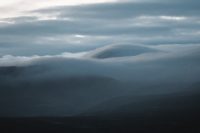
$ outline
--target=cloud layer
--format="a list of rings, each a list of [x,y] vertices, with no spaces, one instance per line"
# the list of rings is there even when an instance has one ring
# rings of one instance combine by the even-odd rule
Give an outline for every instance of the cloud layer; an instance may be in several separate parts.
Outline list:
[[[157,0],[152,0],[148,1],[134,1],[116,2],[96,4],[67,6],[61,6],[42,9],[35,9],[34,11],[24,12],[24,15],[1,19],[0,24],[0,52],[2,56],[7,54],[24,56],[41,55],[53,55],[65,52],[73,52],[89,50],[110,44],[149,44],[153,45],[164,44],[199,44],[199,31],[200,25],[198,1],[197,0],[187,1],[182,1],[178,0],[165,2]]]
[[[129,100],[121,101],[120,106],[132,102],[139,102],[155,96],[172,95],[176,93],[185,95],[189,92],[194,91],[187,89],[199,83],[200,67],[200,42],[199,38],[200,32],[200,9],[198,0],[168,0],[167,2],[159,0],[128,0],[124,1],[116,1],[99,3],[77,4],[67,4],[56,6],[45,6],[43,7],[35,6],[31,11],[24,7],[20,13],[5,16],[0,18],[0,106],[3,108],[0,111],[0,116],[55,116],[59,115],[66,116],[78,115],[83,114],[89,110],[95,113],[95,106],[111,104],[113,99],[118,99],[129,96],[135,99]],[[5,4],[1,10],[8,9]],[[38,2],[33,2],[36,6]],[[199,91],[195,89],[194,93]],[[115,108],[121,108],[117,105]]]

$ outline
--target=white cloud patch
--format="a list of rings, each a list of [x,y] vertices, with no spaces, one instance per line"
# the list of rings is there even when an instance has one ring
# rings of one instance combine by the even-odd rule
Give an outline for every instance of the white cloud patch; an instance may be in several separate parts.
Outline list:
[[[7,0],[5,1],[1,1],[0,4],[0,18],[6,18],[19,16],[24,15],[29,15],[25,13],[26,11],[35,10],[35,9],[51,7],[56,6],[64,6],[64,5],[68,6],[84,4],[104,3],[107,2],[113,2],[116,0],[94,0],[96,1],[90,0],[86,0],[82,1],[78,0],[55,0],[57,1],[51,0],[52,1],[46,0],[34,0],[36,1],[28,0]],[[2,12],[7,12],[6,14]],[[11,9],[13,10],[10,10]]]
[[[168,20],[172,20],[179,21],[187,19],[186,17],[180,16],[160,16],[161,19]]]
[[[17,56],[9,55],[5,55],[0,58],[0,67],[3,66],[25,66],[30,65],[34,62],[38,60],[44,60],[54,58],[68,58],[81,59],[87,52],[74,53],[66,52],[64,53],[63,53],[59,55],[48,55],[40,56],[36,55],[30,56]]]

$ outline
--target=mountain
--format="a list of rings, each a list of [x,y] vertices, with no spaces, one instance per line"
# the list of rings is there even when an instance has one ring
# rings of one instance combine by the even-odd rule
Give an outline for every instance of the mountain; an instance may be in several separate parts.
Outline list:
[[[128,44],[124,45],[113,45],[105,46],[101,48],[99,48],[91,52],[87,55],[85,55],[93,58],[102,59],[111,58],[120,57],[131,56],[135,56],[141,54],[152,52],[156,52],[157,50],[155,49],[143,46],[133,45]]]
[[[68,75],[56,77],[45,77],[38,79],[38,77],[31,76],[32,72],[37,73],[41,73],[40,69],[36,71],[37,67],[5,67],[0,69],[0,75],[4,76],[0,77],[0,107],[2,108],[0,112],[0,116],[55,116],[64,116],[73,115],[81,112],[86,109],[111,97],[121,94],[121,90],[119,81],[109,77],[96,75]]]
[[[189,121],[190,120],[194,120],[198,118],[199,118],[200,104],[199,106],[200,98],[199,100],[200,94],[200,83],[198,82],[197,82],[185,88],[181,88],[180,87],[181,91],[159,94],[154,93],[150,94],[134,93],[124,96],[116,97],[104,102],[89,109],[84,113],[80,115],[91,116],[93,116],[109,118],[123,118],[125,119],[130,118],[145,119],[149,119],[149,121],[159,118],[160,119],[165,119],[169,121],[163,121],[164,124],[166,122],[173,123],[173,120],[181,123],[181,119],[184,118]],[[159,89],[163,89],[162,87]]]

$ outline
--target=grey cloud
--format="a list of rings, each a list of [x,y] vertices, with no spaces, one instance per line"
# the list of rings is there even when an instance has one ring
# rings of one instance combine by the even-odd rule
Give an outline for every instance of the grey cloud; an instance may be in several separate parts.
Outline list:
[[[116,18],[120,19],[133,17],[143,15],[158,15],[187,16],[187,15],[191,16],[196,15],[198,16],[199,12],[199,2],[198,0],[186,1],[182,1],[180,0],[174,1],[171,0],[166,2],[162,1],[155,1],[127,2],[111,3],[101,4],[96,4],[83,6],[61,7],[49,9],[45,9],[39,10],[38,11],[43,13],[56,12],[60,12],[61,10],[61,15],[74,18],[93,18],[100,19],[105,18],[109,19]]]
[[[16,32],[16,34],[45,34],[61,34],[66,33],[72,34],[76,33],[83,34],[123,34],[134,33],[140,34],[141,31],[144,34],[149,31],[153,33],[157,31],[162,32],[166,31],[167,33],[171,26],[167,25],[162,27],[156,26],[158,27],[150,27],[152,26],[144,27],[137,27],[132,26],[126,27],[127,21],[126,19],[133,18],[144,15],[147,16],[177,16],[186,16],[188,12],[193,11],[193,10],[199,14],[199,8],[195,8],[198,1],[193,1],[188,3],[184,1],[184,2],[180,1],[176,4],[171,1],[167,2],[146,2],[130,3],[132,2],[124,3],[96,4],[83,6],[61,7],[50,9],[35,11],[39,13],[44,13],[51,14],[51,12],[58,12],[61,14],[60,18],[66,17],[73,20],[71,21],[60,21],[58,15],[58,20],[45,21],[41,21],[30,23],[20,24],[16,26],[11,26],[11,28],[1,29],[2,33],[7,34],[5,33],[11,34]],[[122,20],[122,25],[119,25],[113,28],[113,24],[118,23],[117,21],[121,19],[125,19],[124,22]],[[188,23],[188,24],[181,26],[185,28],[189,28],[190,26],[199,27],[199,24],[196,25]],[[176,14],[176,10],[182,10],[180,11],[184,15]],[[113,16],[122,17],[117,20],[112,19]],[[161,10],[166,10],[166,12],[172,12],[172,14],[166,14]],[[98,20],[90,19],[94,17],[99,19]],[[134,16],[127,16],[125,15],[130,14]],[[183,23],[179,23],[175,26],[178,26]],[[107,15],[110,15],[106,18],[103,18]],[[61,15],[66,13],[68,13],[64,16]],[[191,17],[193,13],[188,16]],[[27,32],[31,30],[33,32]],[[157,14],[152,13],[156,12]]]
[[[62,21],[58,20],[54,21],[50,20],[51,21],[45,20],[47,21],[40,21],[29,23],[22,23],[14,25],[12,25],[8,27],[4,27],[0,28],[0,34],[7,35],[16,35],[45,36],[51,35],[68,34],[72,34],[93,35],[109,35],[130,34],[145,34],[143,35],[150,34],[155,34],[160,33],[162,34],[169,33],[171,29],[169,27],[165,26],[150,26],[146,27],[128,26],[128,27],[124,25],[120,26],[113,27],[112,25],[108,25],[111,23],[106,24],[106,23],[102,25],[102,23],[98,22],[92,22],[76,21]]]
[[[163,43],[161,44],[168,43],[175,43],[173,42],[182,43],[199,43],[198,35],[181,35],[181,30],[189,34],[194,32],[193,30],[198,32],[199,28],[199,24],[190,24],[189,22],[184,24],[179,23],[170,25],[171,24],[164,23],[164,25],[156,26],[138,26],[126,24],[126,19],[125,21],[120,23],[121,26],[113,25],[109,22],[103,25],[99,22],[86,23],[81,21],[77,22],[76,21],[68,22],[56,20],[54,21],[41,21],[26,23],[15,24],[10,26],[1,28],[0,34],[4,36],[9,36],[6,38],[11,38],[12,40],[8,39],[8,40],[3,39],[1,42],[1,47],[8,48],[18,47],[29,48],[33,50],[28,50],[30,54],[36,52],[36,54],[44,54],[49,52],[45,49],[46,45],[44,44],[53,44],[48,48],[52,47],[51,54],[58,53],[56,50],[59,51],[57,45],[64,44],[60,51],[61,52],[65,50],[70,51],[77,51],[76,45],[73,45],[73,41],[72,43],[67,42],[63,40],[59,41],[45,42],[45,41],[40,45],[36,44],[41,40],[41,37],[46,37],[59,38],[59,35],[69,35],[80,34],[85,35],[94,36],[93,42],[80,42],[84,46],[88,45],[83,43],[105,44],[103,45],[117,42],[112,38],[116,38],[120,41],[117,43],[123,43],[123,40],[127,40],[130,38],[136,37],[132,41],[127,43],[147,43],[151,44],[156,43],[154,44]],[[102,36],[107,36],[107,39],[95,40],[95,37]],[[149,38],[148,41],[145,41],[144,38]],[[11,51],[6,54],[15,53]],[[156,38],[156,36],[163,36],[161,37]],[[180,32],[175,30],[180,29]],[[163,25],[163,22],[159,23]],[[14,39],[16,41],[13,43]],[[19,54],[19,52],[15,54]],[[26,38],[23,37],[26,36]],[[152,38],[153,36],[154,40]]]
[[[20,55],[34,55],[34,53],[38,55],[53,54],[58,54],[65,51],[72,52],[91,50],[100,46],[117,43],[121,43],[138,44],[142,43],[147,44],[184,44],[199,43],[199,29],[200,31],[198,1],[194,0],[190,1],[179,1],[181,0],[162,2],[164,1],[153,0],[155,1],[122,2],[118,2],[102,4],[97,4],[76,6],[56,7],[28,12],[29,15],[34,14],[41,14],[38,16],[50,16],[57,18],[52,20],[40,20],[37,15],[28,17],[24,16],[6,19],[6,21],[14,22],[0,27],[0,49],[1,55],[7,54]],[[67,38],[72,35],[77,35],[75,34],[84,35],[89,39],[86,41],[81,40],[79,45],[76,45],[76,42],[68,42],[62,37],[63,40],[56,40],[58,37],[66,35]],[[47,37],[55,39],[53,40],[46,40],[42,39]],[[97,39],[96,38],[103,36],[106,38]]]
[[[2,89],[0,90],[1,100],[0,105],[4,107],[0,110],[0,115],[7,116],[54,116],[67,116],[76,115],[83,113],[89,109],[93,108],[103,102],[103,103],[122,96],[136,96],[135,100],[139,101],[156,95],[172,94],[177,93],[182,94],[185,90],[189,91],[188,88],[193,84],[200,81],[198,79],[200,72],[198,59],[199,61],[199,50],[197,46],[184,46],[171,46],[167,52],[153,55],[150,57],[154,59],[148,59],[149,55],[139,55],[131,57],[123,57],[126,59],[120,60],[103,60],[95,59],[91,60],[85,59],[72,59],[60,57],[40,57],[35,60],[32,60],[29,65],[18,67],[14,66],[8,67],[0,67],[0,85]],[[168,46],[156,46],[156,48],[161,50]],[[141,59],[145,57],[145,61]],[[127,104],[122,102],[122,105]],[[183,50],[179,48],[184,47]],[[137,60],[138,57],[141,60]]]

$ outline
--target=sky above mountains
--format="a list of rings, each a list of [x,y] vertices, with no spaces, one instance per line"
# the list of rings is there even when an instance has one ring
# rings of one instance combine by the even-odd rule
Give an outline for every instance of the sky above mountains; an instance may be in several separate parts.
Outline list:
[[[199,45],[200,23],[199,13],[200,15],[199,0],[170,0],[166,2],[159,0],[128,0],[124,1],[110,0],[104,0],[90,1],[92,0],[76,1],[67,0],[49,1],[45,0],[43,1],[12,0],[0,3],[0,10],[1,14],[0,21],[0,57],[9,55],[16,56],[35,56],[59,55],[66,52],[70,53],[87,52],[107,45],[120,44],[147,45],[195,45]]]

